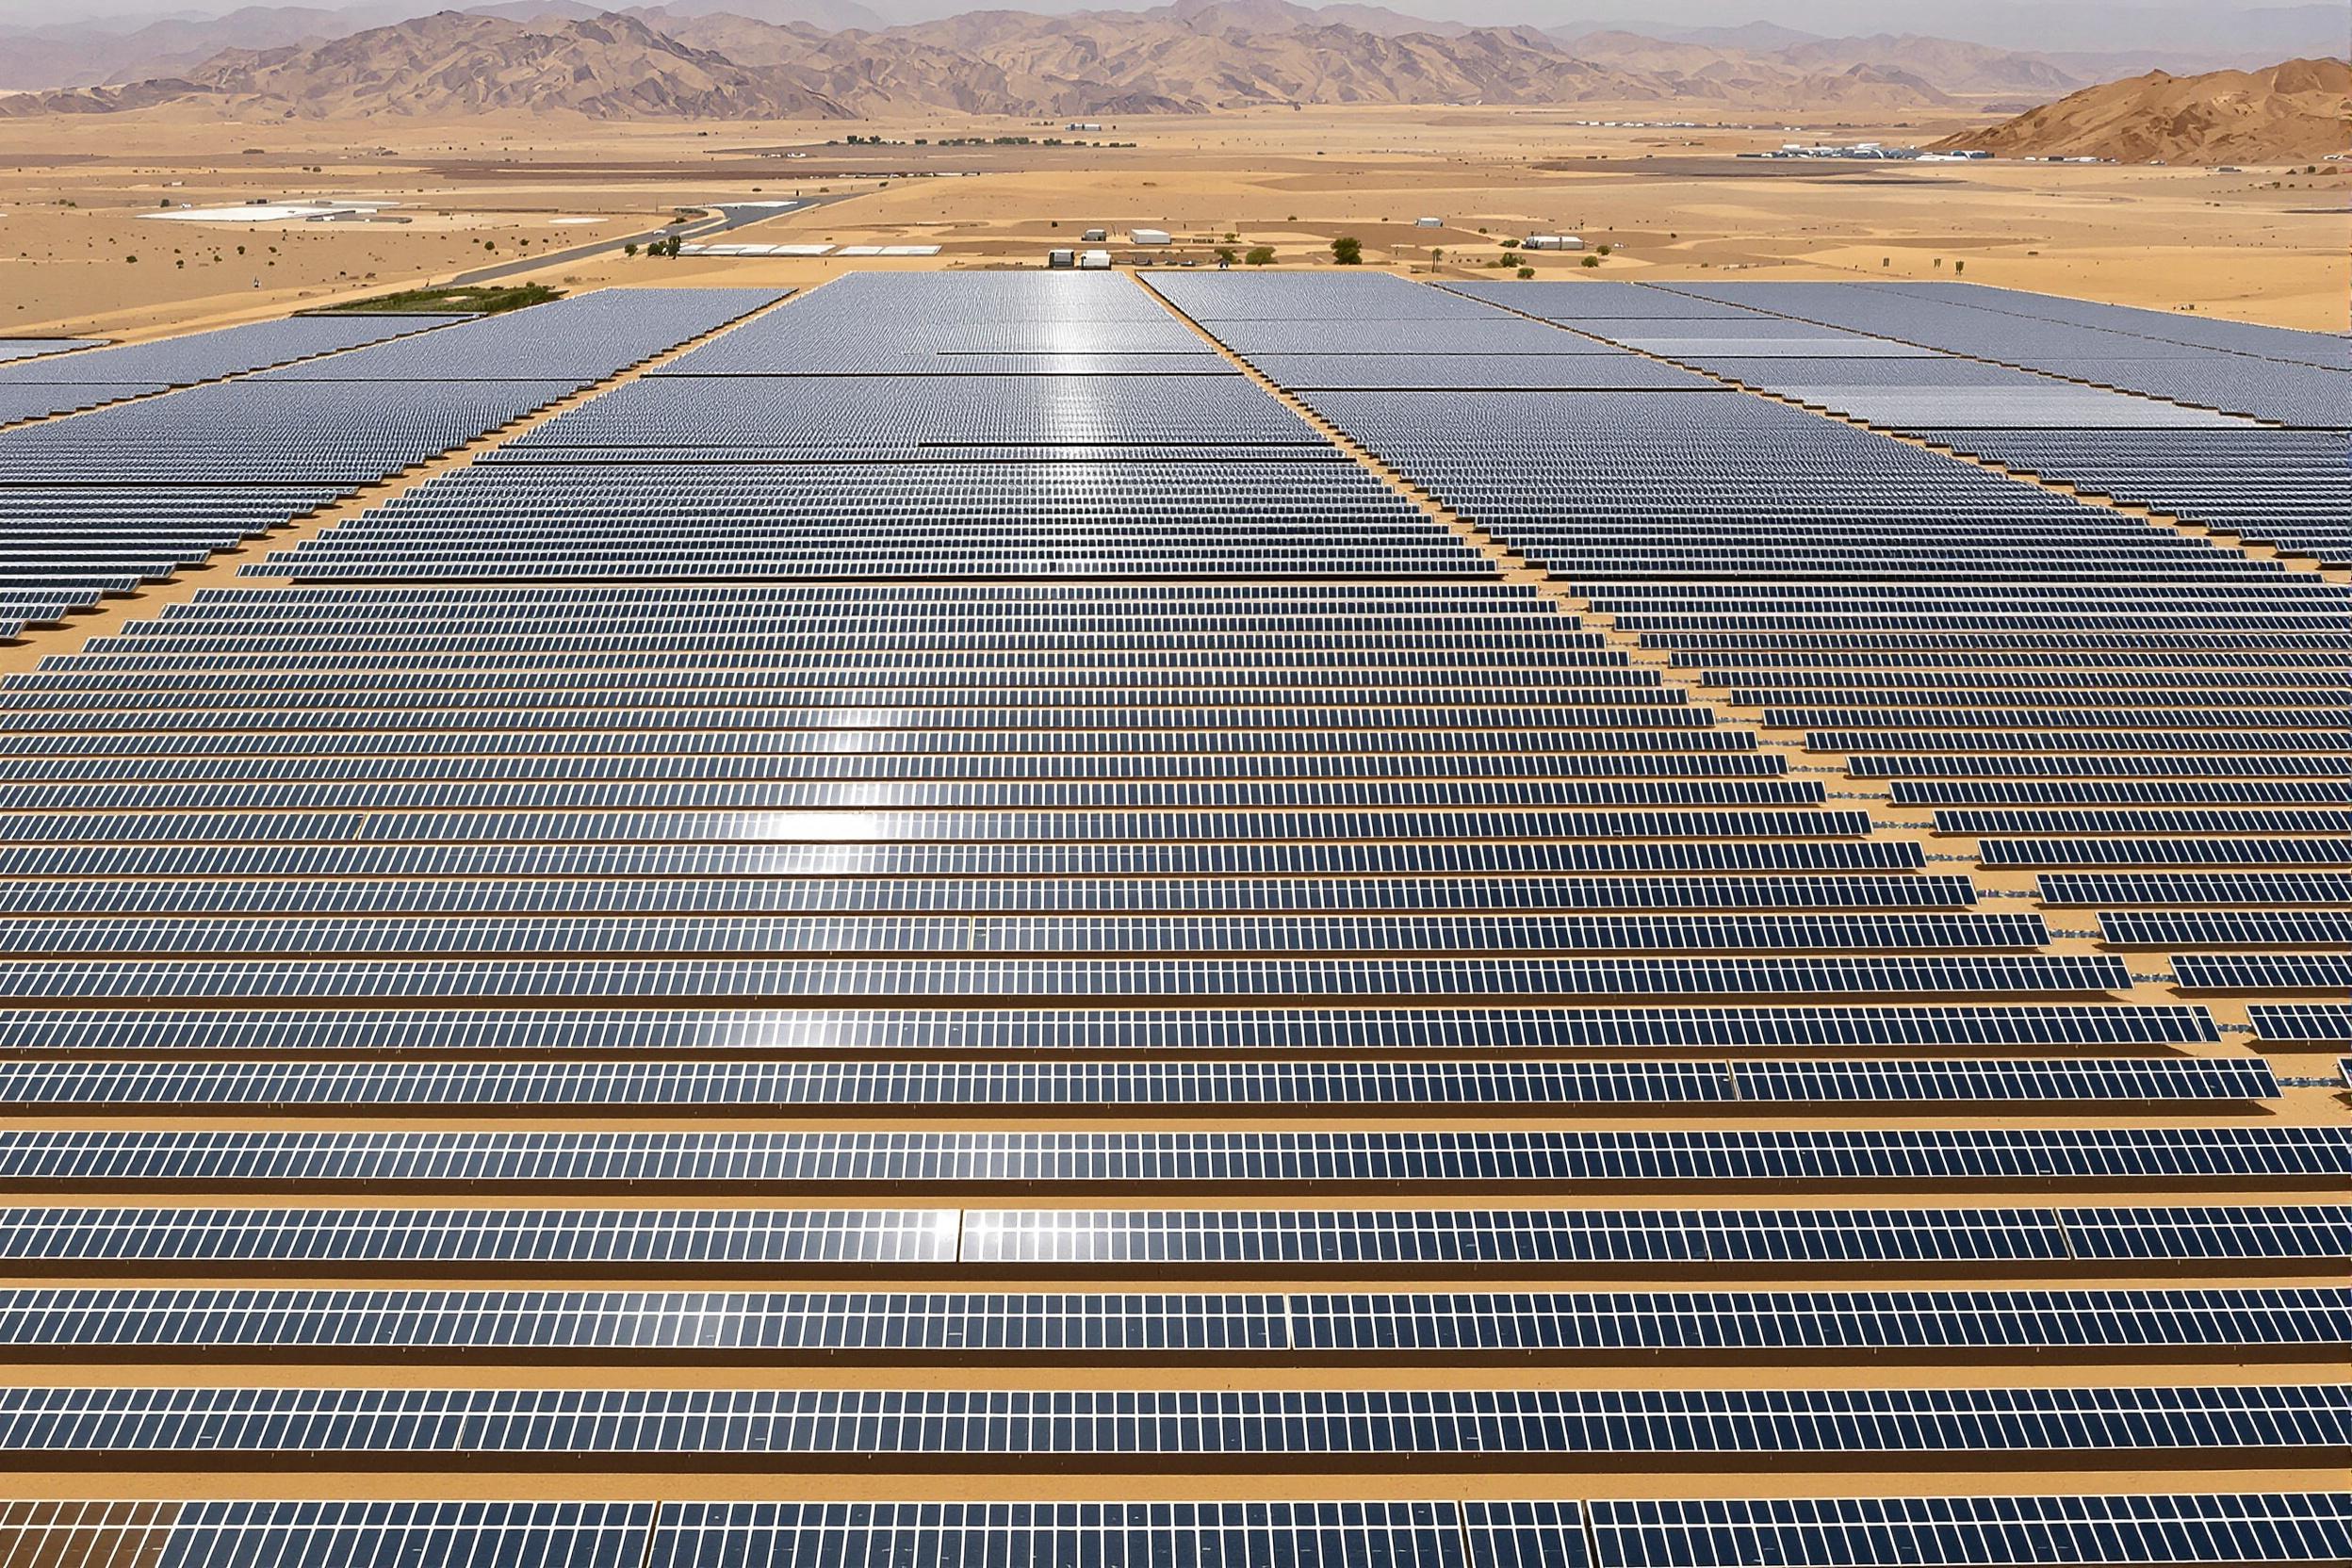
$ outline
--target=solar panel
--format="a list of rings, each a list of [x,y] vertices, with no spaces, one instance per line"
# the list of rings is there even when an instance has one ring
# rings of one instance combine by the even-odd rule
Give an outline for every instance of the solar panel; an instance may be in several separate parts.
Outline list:
[[[2352,1005],[2294,1004],[2255,1004],[2247,1010],[2257,1036],[2264,1041],[2329,1044],[2352,1043]]]

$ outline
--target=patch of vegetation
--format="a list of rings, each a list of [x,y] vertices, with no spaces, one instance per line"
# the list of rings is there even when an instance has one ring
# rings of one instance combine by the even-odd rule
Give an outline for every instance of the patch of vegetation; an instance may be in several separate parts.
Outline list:
[[[313,314],[452,313],[497,314],[560,299],[563,292],[539,283],[506,286],[460,286],[422,288],[318,307]]]

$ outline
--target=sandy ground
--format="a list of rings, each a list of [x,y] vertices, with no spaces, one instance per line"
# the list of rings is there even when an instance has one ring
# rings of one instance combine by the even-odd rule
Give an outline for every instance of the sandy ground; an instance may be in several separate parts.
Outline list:
[[[1167,228],[1186,256],[1265,243],[1285,266],[1323,263],[1332,236],[1356,235],[1375,264],[1428,269],[1435,246],[1447,276],[1494,276],[1503,237],[1566,230],[1613,249],[1595,270],[1568,255],[1508,255],[1548,273],[1606,277],[1952,278],[2300,327],[2343,330],[2352,281],[2352,166],[2232,172],[2170,168],[1754,162],[1730,155],[1795,139],[1924,140],[1953,123],[1676,128],[1586,126],[1580,121],[1658,113],[1657,109],[1264,110],[1116,122],[1101,135],[1135,147],[937,146],[940,136],[1059,136],[1058,127],[1009,122],[864,125],[894,144],[847,148],[837,124],[607,125],[580,121],[229,124],[137,116],[14,122],[0,130],[0,263],[8,269],[0,335],[72,331],[137,336],[376,293],[644,229],[698,203],[858,191],[858,199],[729,235],[742,241],[940,244],[939,259],[880,266],[1032,266],[1090,226]],[[550,267],[549,282],[813,283],[872,259],[709,258],[662,261],[612,255]],[[371,197],[403,204],[369,222],[228,224],[145,220],[166,202],[204,206],[304,196]]]

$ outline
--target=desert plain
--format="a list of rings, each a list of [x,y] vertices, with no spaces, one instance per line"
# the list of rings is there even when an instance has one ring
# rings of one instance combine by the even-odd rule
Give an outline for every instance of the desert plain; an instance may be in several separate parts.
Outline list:
[[[1034,267],[1095,226],[1123,266],[1144,254],[1123,241],[1138,225],[1169,232],[1168,256],[1214,266],[1217,248],[1272,247],[1278,267],[1329,266],[1333,237],[1358,237],[1367,264],[1454,277],[1511,276],[1500,265],[1591,278],[1952,278],[2298,328],[2342,331],[2352,277],[2344,208],[2352,164],[2227,168],[1739,158],[1794,140],[1920,145],[1972,122],[1927,114],[1904,122],[1659,124],[1657,106],[1576,106],[1262,107],[1197,115],[1119,118],[1080,133],[1055,122],[946,117],[857,122],[596,122],[569,114],[449,120],[237,122],[170,115],[43,117],[0,124],[0,335],[77,333],[126,339],[266,317],[504,269],[564,288],[636,284],[814,284],[851,267]],[[936,258],[653,256],[596,249],[719,206],[829,197],[712,237],[739,243],[939,246]],[[318,198],[394,202],[374,219],[331,221],[158,220],[160,210]],[[1586,253],[1507,252],[1504,239],[1554,232],[1582,236]]]

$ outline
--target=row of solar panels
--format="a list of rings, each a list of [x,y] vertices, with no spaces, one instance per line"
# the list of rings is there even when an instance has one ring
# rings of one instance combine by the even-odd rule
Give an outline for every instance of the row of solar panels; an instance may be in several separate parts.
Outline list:
[[[814,913],[1080,914],[1389,911],[1807,910],[1965,909],[1976,902],[1968,878],[1945,874],[1903,876],[1350,879],[889,879],[854,876],[801,880],[710,877],[538,881],[494,880],[115,881],[16,880],[0,886],[0,913],[14,915],[304,914],[308,915]],[[2278,880],[2275,902],[2317,903],[2329,898],[2326,874]],[[2239,879],[2256,902],[2267,891],[2255,877]],[[2352,903],[2352,884],[2336,888],[2337,902]]]
[[[337,1063],[0,1061],[0,1105],[21,1111],[173,1112],[197,1107],[358,1115],[376,1111],[502,1108],[607,1111],[667,1108],[714,1111],[1096,1108],[1178,1110],[1217,1106],[1236,1114],[1331,1107],[1527,1113],[1531,1108],[1648,1104],[1707,1106],[2000,1104],[2096,1107],[2105,1103],[2222,1105],[2278,1098],[2279,1084],[2261,1060],[2152,1057],[2091,1060],[1705,1061],[941,1063],[538,1062]]]
[[[2266,1182],[2332,1185],[2352,1175],[2352,1129],[2267,1121],[2183,1127],[1644,1132],[809,1133],[154,1132],[0,1130],[0,1184],[94,1188],[116,1184],[520,1187],[534,1192],[657,1184],[697,1189],[1032,1186],[1043,1184],[1212,1186],[1445,1184],[1483,1185],[1712,1183],[2195,1183]]]
[[[2137,906],[2352,905],[2352,875],[2332,873],[2223,874],[2156,873],[2152,874],[2050,874],[2037,877],[2037,896],[2045,907]]]
[[[1484,708],[1579,703],[1676,707],[1688,701],[1685,692],[1658,684],[1656,673],[1609,666],[1589,672],[1530,670],[1522,682],[1507,683],[1500,671],[1364,671],[1346,680],[1338,671],[1201,675],[1180,680],[1143,672],[1072,672],[1034,684],[986,679],[986,673],[898,685],[888,676],[856,684],[854,670],[827,672],[804,683],[784,671],[761,678],[731,673],[531,672],[508,676],[479,671],[472,681],[368,674],[212,678],[201,686],[186,678],[125,681],[119,676],[73,677],[76,689],[20,687],[0,693],[0,710],[27,715],[57,713],[91,718],[110,712],[252,708],[263,701],[313,712],[415,705],[414,693],[462,702],[455,694],[496,692],[497,695],[465,702],[465,707],[642,708],[656,694],[703,708],[796,708],[819,705],[865,708],[1155,708],[1241,709],[1284,704],[1339,709],[1461,702]],[[2307,693],[2289,697],[2278,706],[2318,706],[2327,694]]]
[[[1302,916],[1000,916],[983,920],[890,915],[693,915],[302,919],[47,920],[12,922],[0,929],[0,956],[307,954],[315,956],[837,954],[848,955],[1277,954],[1834,953],[2034,951],[2050,937],[2037,913],[1906,912],[1864,914]],[[2148,946],[2149,939],[2117,935],[2116,925],[2103,922],[2111,944]],[[2235,939],[2215,932],[2191,937],[2205,945]],[[2326,935],[2273,938],[2308,946]]]
[[[1390,1357],[1530,1355],[1576,1358],[1676,1356],[1808,1359],[1828,1355],[2127,1350],[2188,1362],[2213,1351],[2230,1360],[2286,1355],[2326,1360],[2352,1353],[2352,1290],[2313,1287],[1712,1292],[1142,1293],[213,1288],[143,1287],[0,1288],[0,1346],[21,1354],[114,1351],[152,1355],[247,1350],[538,1355],[590,1351],[608,1356],[941,1356]],[[2352,1448],[2352,1389],[2345,1390],[2322,1444]],[[2263,1436],[2249,1445],[2268,1448],[2313,1441]]]
[[[358,1458],[384,1464],[593,1457],[625,1462],[789,1471],[858,1460],[1006,1467],[1078,1462],[1095,1468],[1182,1468],[1215,1454],[1274,1470],[1374,1462],[1393,1470],[1457,1471],[1481,1459],[1510,1458],[1527,1469],[1589,1469],[1609,1458],[1690,1465],[1735,1456],[1822,1459],[1964,1454],[2119,1460],[2124,1452],[2233,1451],[2243,1462],[2344,1447],[2345,1389],[2248,1388],[1787,1391],[1661,1393],[1399,1390],[1357,1393],[694,1390],[11,1388],[0,1392],[0,1453],[47,1458],[204,1455],[212,1467]],[[2138,1560],[2127,1555],[2019,1559],[2037,1565]],[[2209,1561],[2240,1565],[2262,1557],[2219,1550]],[[1922,1560],[1889,1551],[1886,1562],[1915,1565]],[[902,1550],[889,1561],[926,1560]]]
[[[363,587],[343,591],[288,587],[268,592],[212,590],[161,610],[151,629],[163,630],[179,622],[229,623],[294,618],[336,603],[368,604],[394,621],[482,619],[500,607],[532,618],[578,619],[626,612],[754,612],[784,610],[839,617],[919,606],[949,615],[1070,616],[1090,607],[1133,612],[1140,606],[1164,606],[1199,615],[1212,611],[1235,616],[1399,613],[1430,616],[1458,613],[1550,615],[1553,610],[1506,587],[1483,584],[1269,584],[1255,589],[1141,581],[1115,583],[954,584],[950,583],[583,585],[544,584],[504,591],[481,587]],[[1918,604],[1922,596],[1882,585],[1646,585],[1622,591],[1638,598],[1898,601],[1894,609]],[[2281,604],[2344,590],[2322,583],[2277,579],[2263,582],[2164,589],[2157,597],[2198,604]],[[1938,587],[1926,598],[2061,600],[2138,599],[2149,591],[2084,585]]]
[[[754,750],[710,743],[746,739],[739,734],[643,732],[615,738],[573,731],[561,739],[606,744],[531,746],[529,735],[416,733],[387,739],[346,732],[275,755],[252,746],[157,745],[152,736],[122,737],[132,744],[59,746],[67,755],[43,755],[38,746],[0,743],[0,780],[10,782],[312,781],[362,782],[390,779],[463,781],[588,780],[963,781],[1057,780],[1074,784],[1185,780],[1259,786],[1292,780],[1586,779],[1631,781],[1783,779],[1789,764],[1779,753],[1737,752],[1549,750],[1519,744],[1482,752],[1459,743],[1467,736],[1525,742],[1520,732],[1435,734],[1428,750],[1343,754],[1262,750],[1130,752],[887,749],[864,754],[776,747]]]
[[[2223,1037],[2205,1008],[2178,1004],[1552,1008],[1487,1004],[1474,1008],[1203,1010],[486,1010],[445,1006],[422,1010],[12,1010],[0,1017],[0,1054],[183,1054],[207,1058],[239,1051],[428,1056],[445,1053],[596,1054],[764,1054],[858,1055],[877,1052],[987,1055],[1087,1053],[1258,1057],[1311,1054],[1808,1051],[1976,1054],[1995,1059],[2037,1053],[2093,1058],[2218,1045]],[[2352,1041],[2352,1033],[2318,1033],[2352,1018],[2352,1009],[2298,1005],[2255,1008],[2256,1032],[2265,1040]]]
[[[391,1568],[422,1560],[460,1568],[869,1568],[917,1562],[946,1568],[1054,1568],[1082,1561],[1135,1568],[2057,1568],[2084,1562],[2158,1568],[2333,1562],[2352,1554],[2352,1493],[2062,1494],[1487,1502],[890,1502],[770,1503],[248,1502],[13,1504],[0,1517],[0,1547],[8,1560],[158,1561],[175,1568],[313,1567]]]
[[[1891,1265],[2062,1271],[2080,1266],[2164,1263],[2317,1269],[2352,1261],[2352,1205],[2027,1209],[1487,1210],[1015,1210],[0,1208],[0,1260],[26,1268],[178,1271],[211,1266],[430,1273],[484,1270],[708,1270],[727,1274],[869,1266],[1303,1268],[1594,1269],[1777,1266],[1834,1269]]]
[[[1909,806],[1966,806],[2076,805],[2082,806],[2173,805],[2323,806],[2352,805],[2352,789],[2326,782],[2270,779],[2229,780],[1903,780],[1894,783],[1895,803]]]
[[[568,842],[552,831],[540,842],[514,842],[510,833],[485,832],[471,841],[221,843],[137,842],[136,823],[124,821],[119,842],[0,845],[0,866],[9,876],[65,877],[433,876],[837,877],[1429,876],[1556,874],[1758,874],[1896,873],[1920,870],[1925,857],[1917,843],[1884,840],[1626,843],[1390,842],[1170,844],[1166,842],[934,843],[845,845],[632,841]],[[612,831],[593,818],[524,819],[554,829],[577,821],[583,833]]]
[[[408,959],[22,960],[0,965],[0,997],[12,1004],[102,1003],[240,1004],[290,1001],[390,1004],[425,1000],[523,1002],[534,1004],[608,1003],[928,1002],[938,999],[1072,1004],[1135,1000],[1259,1004],[1373,998],[1385,1001],[1576,998],[2029,998],[2115,996],[2131,988],[2133,975],[2115,956],[2041,954],[1867,957],[1557,958],[1539,956],[1261,958],[645,958],[507,957]],[[2184,989],[2232,991],[2338,990],[2352,985],[2352,958],[2230,958],[2178,955],[2173,976]]]

